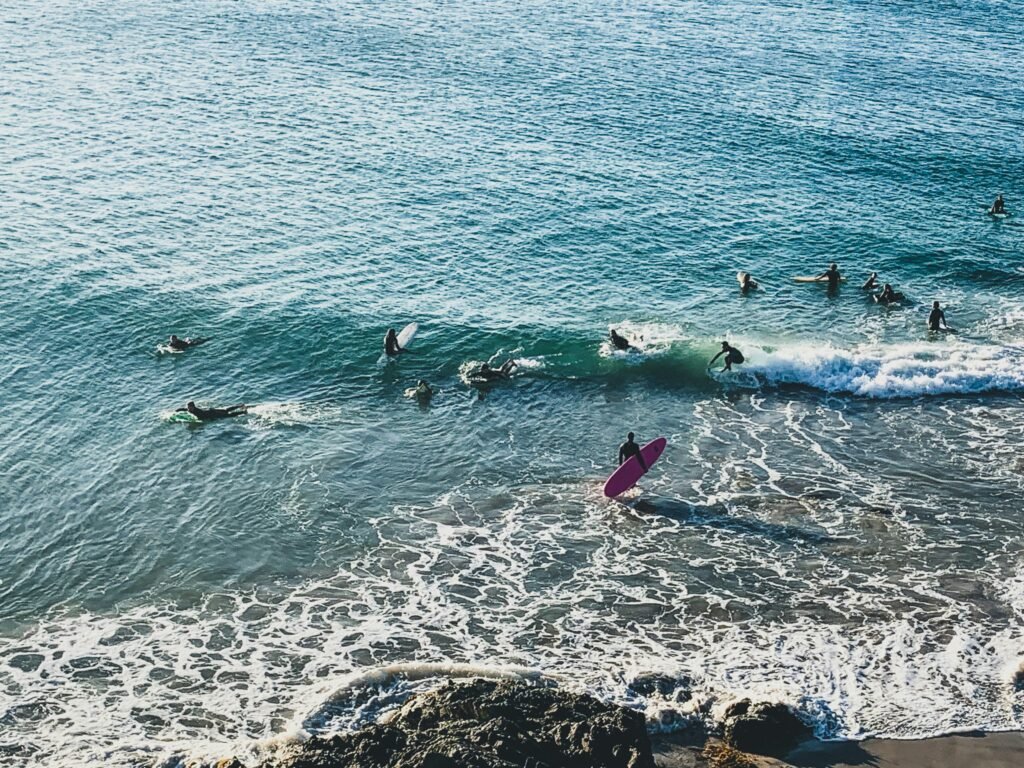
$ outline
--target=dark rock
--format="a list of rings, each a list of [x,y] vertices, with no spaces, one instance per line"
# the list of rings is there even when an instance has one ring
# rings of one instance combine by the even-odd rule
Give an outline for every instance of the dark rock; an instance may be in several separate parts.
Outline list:
[[[742,751],[781,758],[803,741],[811,737],[812,731],[789,706],[776,703],[752,703],[747,699],[732,705],[727,709],[724,724],[724,739],[727,744]]]
[[[416,696],[391,716],[357,732],[329,737],[316,737],[287,749],[277,760],[261,768],[524,768],[654,768],[653,757],[642,714],[598,701],[592,698],[511,681],[478,680],[468,683],[448,683],[436,691]]]
[[[673,697],[676,701],[685,702],[691,698],[692,679],[684,676],[674,676],[657,673],[643,673],[632,680],[629,684],[629,688],[640,695],[649,696],[657,694],[666,697]]]

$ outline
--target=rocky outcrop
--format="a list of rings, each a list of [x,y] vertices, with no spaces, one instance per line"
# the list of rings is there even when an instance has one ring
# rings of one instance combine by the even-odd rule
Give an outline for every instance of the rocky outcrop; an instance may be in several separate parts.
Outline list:
[[[265,768],[653,768],[654,764],[643,715],[588,697],[511,681],[476,680],[469,683],[449,683],[435,691],[414,697],[395,713],[376,724],[355,732],[326,738],[316,737],[289,748]]]
[[[731,705],[726,711],[723,727],[723,738],[727,744],[741,751],[781,758],[803,741],[811,737],[812,731],[788,706],[776,703],[752,703],[748,698]]]

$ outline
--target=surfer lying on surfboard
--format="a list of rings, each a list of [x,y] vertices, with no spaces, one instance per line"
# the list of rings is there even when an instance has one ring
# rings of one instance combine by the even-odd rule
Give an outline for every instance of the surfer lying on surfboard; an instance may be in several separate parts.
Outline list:
[[[492,368],[487,362],[483,363],[477,371],[473,374],[473,378],[481,379],[489,381],[510,378],[511,372],[514,368],[518,367],[518,363],[514,359],[509,358],[496,369]]]
[[[194,401],[189,401],[185,408],[179,408],[174,412],[187,412],[202,421],[233,417],[243,415],[247,412],[247,406],[243,404],[234,405],[227,408],[210,408],[208,409],[197,407]]]
[[[204,343],[210,339],[200,337],[194,338],[185,337],[183,340],[172,333],[167,345],[171,350],[178,351],[183,351],[191,347],[197,346]]]
[[[708,365],[708,369],[716,362],[719,357],[725,355],[723,371],[732,371],[732,364],[742,364],[745,358],[739,350],[731,346],[727,341],[721,342],[722,350],[712,358]]]

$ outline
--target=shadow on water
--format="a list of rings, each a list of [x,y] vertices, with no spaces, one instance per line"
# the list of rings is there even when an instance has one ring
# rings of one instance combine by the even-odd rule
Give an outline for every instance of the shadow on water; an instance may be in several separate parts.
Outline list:
[[[723,504],[706,505],[696,504],[675,499],[662,498],[655,502],[643,498],[627,506],[639,514],[656,515],[677,521],[686,525],[706,526],[742,534],[757,536],[776,541],[787,541],[800,540],[818,543],[827,543],[835,541],[834,537],[819,531],[800,526],[769,522],[750,517],[739,517],[734,514]]]

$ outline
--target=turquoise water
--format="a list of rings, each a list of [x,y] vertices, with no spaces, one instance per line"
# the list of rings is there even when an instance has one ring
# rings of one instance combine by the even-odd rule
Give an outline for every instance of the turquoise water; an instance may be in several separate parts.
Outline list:
[[[1024,648],[1020,446],[1024,431],[1024,247],[1022,16],[1016,3],[483,3],[146,2],[22,4],[0,8],[0,405],[0,765],[144,765],[172,754],[227,752],[251,740],[287,734],[313,712],[319,730],[359,723],[375,710],[324,704],[350,678],[385,665],[447,663],[531,669],[648,712],[653,722],[692,715],[685,706],[630,692],[629,677],[647,669],[690,676],[698,705],[716,707],[739,695],[778,697],[802,708],[824,737],[921,736],[964,728],[1024,728],[1024,700],[1010,683]],[[666,457],[622,504],[600,498],[625,431],[670,438]],[[168,420],[187,399],[209,404],[254,403],[250,416],[197,426]],[[512,355],[523,365],[512,381],[482,392],[464,382],[471,365]],[[412,355],[378,365],[385,329],[420,322]],[[705,365],[726,337],[747,355],[742,375],[716,380]],[[874,269],[913,302],[880,309],[857,286]],[[851,279],[835,296],[789,278],[821,271],[834,259]],[[923,322],[932,299],[942,300],[957,336],[930,337]],[[209,344],[176,356],[157,351],[170,333],[211,336]],[[642,340],[640,354],[614,354],[604,341],[611,326]],[[441,390],[428,407],[404,396],[420,377]],[[999,191],[1018,215],[994,220],[984,210]],[[736,270],[750,270],[764,289],[741,298]]]

